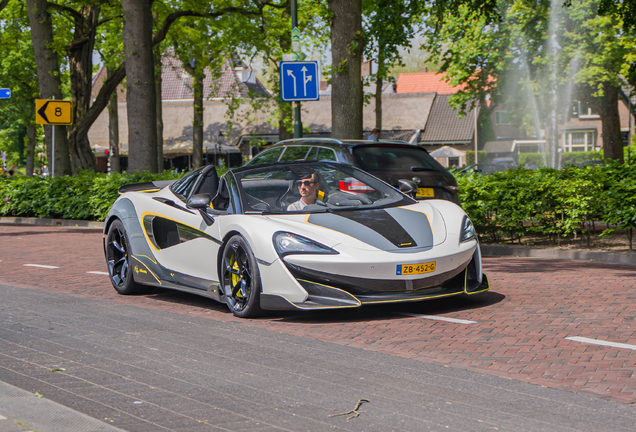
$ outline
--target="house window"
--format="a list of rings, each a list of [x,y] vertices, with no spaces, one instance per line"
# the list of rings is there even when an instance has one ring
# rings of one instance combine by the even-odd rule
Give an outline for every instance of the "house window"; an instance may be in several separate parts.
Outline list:
[[[626,147],[630,145],[629,142],[630,137],[628,131],[621,131],[622,140],[623,142],[623,146]]]
[[[594,111],[591,105],[583,103],[580,103],[579,114],[579,118],[584,119],[593,119],[600,118],[600,117],[597,112]]]
[[[565,143],[564,147],[566,152],[583,151],[594,151],[595,147],[595,130],[582,131],[579,130],[575,131],[565,131]]]
[[[448,167],[458,167],[460,163],[459,158],[460,157],[449,157],[448,160]]]
[[[506,125],[510,124],[509,119],[508,121],[507,111],[495,111],[495,121],[496,125]]]

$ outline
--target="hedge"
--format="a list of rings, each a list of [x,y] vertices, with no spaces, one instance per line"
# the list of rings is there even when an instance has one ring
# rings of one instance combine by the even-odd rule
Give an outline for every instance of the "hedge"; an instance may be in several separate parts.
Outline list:
[[[162,174],[151,174],[147,172],[141,172],[133,174],[121,174],[115,173],[110,175],[85,171],[74,177],[67,176],[53,178],[27,177],[23,176],[0,180],[0,216],[8,216],[86,220],[104,220],[112,204],[118,196],[118,190],[121,185],[157,180],[175,179],[181,175],[170,172]]]
[[[561,165],[569,165],[592,160],[603,160],[603,155],[602,151],[590,151],[588,152],[567,152],[561,154]],[[534,165],[538,167],[543,167],[548,163],[549,157],[549,153],[521,153],[519,156],[519,166],[530,166]]]
[[[457,175],[462,205],[475,224],[482,239],[496,241],[504,239],[518,240],[525,235],[547,236],[558,243],[563,236],[582,234],[590,243],[590,233],[596,231],[596,225],[600,223],[607,227],[601,234],[607,234],[619,230],[626,231],[631,244],[631,229],[636,227],[636,167],[607,162],[606,165],[587,166],[582,168],[567,166],[560,170],[545,168],[537,170],[516,169],[483,176],[478,174]]]
[[[542,168],[537,170],[515,169],[483,176],[479,174],[456,175],[460,189],[462,205],[475,224],[482,240],[499,241],[503,239],[515,241],[528,234],[546,236],[557,242],[564,236],[575,234],[586,236],[589,243],[591,234],[598,223],[608,226],[602,234],[608,234],[617,230],[626,231],[631,242],[631,229],[636,227],[636,167],[607,162],[606,164],[578,168],[570,165],[560,170]],[[160,175],[145,172],[132,174],[100,174],[84,172],[77,176],[46,179],[35,177],[20,177],[0,180],[0,216],[9,216],[90,220],[103,220],[118,194],[119,187],[125,184],[176,178],[180,176],[169,171]]]

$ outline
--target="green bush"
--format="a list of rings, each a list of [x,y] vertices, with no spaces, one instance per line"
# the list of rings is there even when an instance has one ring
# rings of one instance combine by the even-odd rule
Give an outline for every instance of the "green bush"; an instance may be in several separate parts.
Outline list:
[[[471,165],[475,163],[475,152],[473,151],[467,151],[466,154],[466,163],[467,165]],[[484,163],[487,161],[487,157],[488,153],[486,152],[487,151],[479,150],[477,154],[479,163]]]
[[[595,222],[607,223],[612,226],[605,234],[618,230],[628,230],[636,227],[636,167],[607,162],[606,165],[589,166],[582,168],[568,166],[561,170],[543,168],[536,170],[516,169],[484,176],[477,174],[457,176],[462,205],[475,224],[481,237],[486,239],[497,240],[503,237],[515,240],[524,235],[533,234],[548,236],[557,241],[560,237],[575,234],[586,236],[589,241]]]
[[[163,174],[151,174],[147,172],[140,172],[132,174],[114,174],[110,175],[86,171],[75,177],[68,176],[45,179],[38,177],[17,177],[9,179],[0,179],[0,216],[9,216],[87,220],[103,220],[117,197],[119,187],[123,185],[148,181],[174,179],[181,176],[170,171]]]
[[[636,165],[624,165],[606,160],[606,164],[582,167],[568,166],[561,170],[542,168],[537,170],[515,169],[488,175],[474,174],[457,175],[462,206],[473,221],[482,239],[498,240],[505,238],[515,241],[528,234],[548,236],[557,241],[562,236],[580,234],[588,237],[596,221],[609,225],[604,234],[626,229],[631,242],[631,229],[636,227]],[[10,179],[0,179],[0,216],[9,216],[90,220],[103,220],[118,195],[119,187],[128,184],[157,180],[175,179],[181,175],[168,172],[159,175],[143,172],[132,174],[100,174],[84,172],[77,176],[48,179],[18,176]],[[219,175],[224,172],[225,168],[218,168]]]
[[[548,153],[519,153],[519,166],[524,167],[526,166],[531,167],[529,166],[543,167],[547,165],[549,156]]]
[[[561,165],[570,165],[590,160],[603,160],[603,151],[588,151],[586,152],[569,152],[561,153]]]

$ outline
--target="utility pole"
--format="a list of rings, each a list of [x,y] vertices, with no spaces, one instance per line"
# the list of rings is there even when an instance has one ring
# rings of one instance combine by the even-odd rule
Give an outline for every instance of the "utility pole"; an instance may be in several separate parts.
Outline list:
[[[295,37],[298,33],[297,4],[297,0],[291,0],[292,29],[292,51],[295,53],[300,53],[300,41],[295,39]],[[301,111],[301,106],[299,101],[296,101],[294,110],[294,138],[302,138],[303,134],[302,130]]]
[[[474,142],[475,154],[475,164],[479,163],[478,162],[478,108],[477,103],[475,104],[474,113],[474,136],[475,144]]]

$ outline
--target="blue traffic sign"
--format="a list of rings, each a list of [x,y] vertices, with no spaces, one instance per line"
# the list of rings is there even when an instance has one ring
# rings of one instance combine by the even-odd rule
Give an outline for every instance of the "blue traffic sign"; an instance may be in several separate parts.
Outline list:
[[[6,88],[2,88],[1,90],[0,88],[0,99],[9,99],[11,96],[11,90]]]
[[[280,64],[280,77],[281,101],[285,102],[302,101],[314,101],[319,100],[319,86],[318,61],[295,61],[291,62],[283,61]]]

